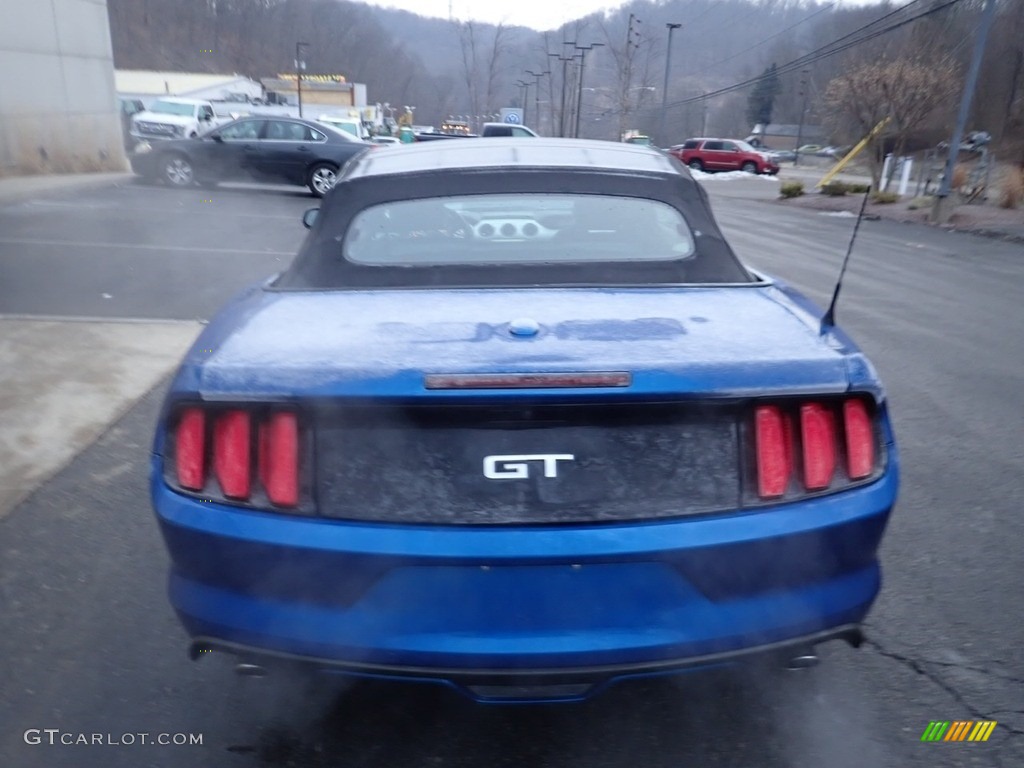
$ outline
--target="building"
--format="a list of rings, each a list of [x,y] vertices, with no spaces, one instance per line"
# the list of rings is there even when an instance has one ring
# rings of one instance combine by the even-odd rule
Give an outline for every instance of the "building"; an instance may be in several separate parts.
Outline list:
[[[172,96],[216,101],[229,100],[233,96],[242,101],[263,97],[263,87],[259,82],[238,74],[215,74],[137,70],[115,70],[114,77],[118,96],[141,99],[146,104],[162,96]]]
[[[106,0],[0,0],[0,173],[15,174],[115,170],[126,170],[119,111],[114,84],[112,51]]]
[[[303,74],[301,87],[303,104],[320,108],[359,107],[367,106],[366,84],[347,82],[344,76],[335,74]],[[276,78],[264,78],[261,83],[268,93],[276,93],[287,99],[287,104],[298,105],[298,88],[297,75],[293,74],[278,74]]]

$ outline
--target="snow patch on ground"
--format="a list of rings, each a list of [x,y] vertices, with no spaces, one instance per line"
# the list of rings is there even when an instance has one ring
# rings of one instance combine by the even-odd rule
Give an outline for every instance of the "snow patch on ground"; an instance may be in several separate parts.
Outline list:
[[[778,181],[778,176],[763,174],[753,174],[742,171],[735,171],[712,173],[691,169],[690,172],[694,179],[700,181],[719,181],[742,180],[756,178],[771,181]]]
[[[857,215],[849,211],[823,211],[818,214],[827,216],[847,218],[855,218]]]

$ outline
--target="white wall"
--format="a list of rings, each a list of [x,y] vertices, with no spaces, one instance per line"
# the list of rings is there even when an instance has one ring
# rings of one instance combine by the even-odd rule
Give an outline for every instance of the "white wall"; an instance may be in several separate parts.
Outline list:
[[[106,0],[0,0],[0,173],[60,172],[125,169],[121,128],[113,76],[113,62]]]

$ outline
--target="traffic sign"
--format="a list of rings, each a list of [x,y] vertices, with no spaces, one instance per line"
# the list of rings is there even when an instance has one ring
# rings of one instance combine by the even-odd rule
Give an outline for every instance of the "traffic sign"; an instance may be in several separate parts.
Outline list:
[[[507,124],[522,124],[523,120],[523,110],[518,108],[503,108],[500,113],[501,117],[501,121]]]

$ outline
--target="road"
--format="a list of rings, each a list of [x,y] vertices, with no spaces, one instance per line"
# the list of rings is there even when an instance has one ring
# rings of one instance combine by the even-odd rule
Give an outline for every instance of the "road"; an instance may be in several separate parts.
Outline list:
[[[579,706],[481,707],[443,689],[366,681],[310,685],[298,678],[236,679],[225,657],[187,661],[184,637],[163,595],[166,558],[146,497],[147,451],[162,387],[147,394],[71,463],[0,522],[0,765],[21,768],[61,766],[329,766],[389,768],[574,765],[588,768],[718,766],[771,768],[815,766],[1016,766],[1024,764],[1024,635],[1019,594],[1024,578],[1023,540],[1024,374],[1024,247],[882,220],[862,225],[837,316],[870,356],[887,384],[903,465],[903,491],[882,551],[886,586],[866,626],[870,642],[858,652],[838,644],[822,647],[822,666],[798,675],[729,673],[627,683]],[[33,316],[189,319],[208,317],[232,292],[281,268],[304,236],[298,216],[314,202],[300,192],[272,187],[182,191],[128,183],[83,195],[55,196],[0,208],[0,312]],[[825,304],[849,238],[852,221],[773,203],[774,185],[753,180],[706,185],[727,235],[745,262],[780,276]],[[922,744],[919,737],[930,720],[999,720],[990,741],[983,744]],[[98,734],[110,744],[60,746],[25,743],[26,729],[58,729],[73,740]],[[141,745],[138,733],[201,734],[202,746]]]

